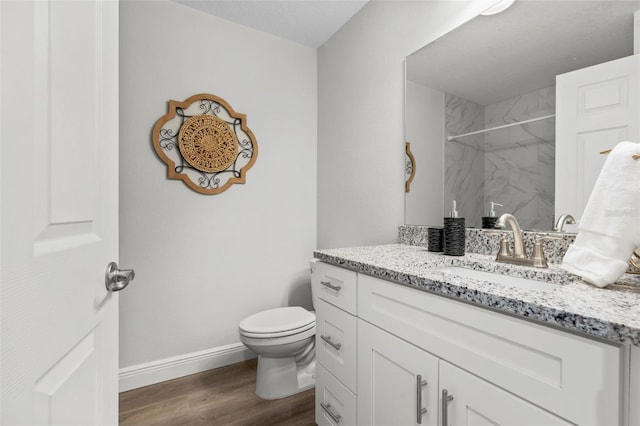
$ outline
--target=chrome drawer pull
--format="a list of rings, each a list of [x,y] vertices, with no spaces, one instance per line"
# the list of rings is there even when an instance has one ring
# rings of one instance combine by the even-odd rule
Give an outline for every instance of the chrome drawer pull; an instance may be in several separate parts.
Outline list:
[[[340,286],[336,286],[327,281],[321,281],[320,284],[334,291],[339,292],[340,292],[342,287]]]
[[[336,343],[331,340],[331,336],[320,335],[321,339],[323,340],[335,349],[338,350],[340,350],[342,345],[341,343]]]
[[[448,402],[454,399],[453,395],[449,395],[447,390],[443,388],[442,393],[442,399],[441,404],[442,404],[441,408],[442,414],[442,426],[449,426],[448,423]]]
[[[325,404],[321,402],[320,405],[325,411],[333,420],[335,423],[339,423],[341,419],[341,415],[333,412],[332,408],[330,403]]]
[[[422,376],[417,374],[416,385],[416,396],[417,400],[416,421],[418,424],[422,424],[422,415],[427,412],[427,408],[422,408],[422,388],[427,385],[427,381],[422,380]]]

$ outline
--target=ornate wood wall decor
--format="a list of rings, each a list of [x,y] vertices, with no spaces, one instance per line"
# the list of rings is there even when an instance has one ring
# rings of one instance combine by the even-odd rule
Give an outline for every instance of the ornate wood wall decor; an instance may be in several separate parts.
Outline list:
[[[405,186],[405,192],[410,192],[410,185],[415,175],[415,159],[410,149],[410,143],[406,141],[405,150],[405,173],[406,177]]]
[[[170,179],[179,179],[192,189],[203,194],[219,194],[235,183],[244,183],[246,173],[256,161],[258,149],[255,137],[246,124],[246,115],[235,112],[225,100],[210,94],[197,94],[181,102],[170,100],[168,104],[168,112],[155,123],[152,134],[153,145],[157,154],[167,165],[167,174]]]

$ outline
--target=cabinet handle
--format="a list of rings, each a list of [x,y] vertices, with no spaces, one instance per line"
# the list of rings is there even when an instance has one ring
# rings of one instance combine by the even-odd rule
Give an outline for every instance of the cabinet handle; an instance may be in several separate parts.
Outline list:
[[[333,285],[331,282],[327,281],[321,281],[320,284],[334,291],[339,292],[340,292],[342,287],[340,286]]]
[[[418,424],[422,424],[422,415],[427,412],[427,408],[422,408],[422,388],[427,385],[427,381],[423,381],[421,375],[417,375],[416,384],[416,396],[417,400],[416,421]]]
[[[341,343],[336,343],[331,340],[331,336],[320,335],[321,339],[323,340],[335,349],[338,350],[340,350],[342,345]]]
[[[320,405],[328,415],[332,418],[335,423],[339,423],[341,419],[341,415],[337,413],[334,413],[329,402],[325,405],[322,401]]]
[[[453,395],[449,395],[447,390],[443,388],[442,393],[442,399],[441,404],[442,404],[441,408],[442,414],[442,426],[449,426],[448,423],[448,402],[454,399]]]

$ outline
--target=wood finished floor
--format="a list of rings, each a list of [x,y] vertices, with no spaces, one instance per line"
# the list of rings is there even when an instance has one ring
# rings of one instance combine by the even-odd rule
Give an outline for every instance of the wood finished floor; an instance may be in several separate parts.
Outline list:
[[[256,359],[248,361],[121,393],[119,397],[119,425],[187,426],[204,425],[244,426],[256,425],[315,426],[314,411],[315,390],[312,389],[287,398],[271,401],[262,400],[254,394],[255,388]]]

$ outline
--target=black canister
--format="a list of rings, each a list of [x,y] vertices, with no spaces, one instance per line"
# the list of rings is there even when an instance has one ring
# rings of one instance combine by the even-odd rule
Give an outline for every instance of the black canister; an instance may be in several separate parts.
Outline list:
[[[488,216],[483,216],[482,219],[482,228],[487,229],[495,229],[495,224],[498,218],[495,212],[495,206],[502,206],[504,205],[498,203],[492,202],[490,202],[490,206]]]
[[[450,213],[450,217],[444,217],[443,242],[443,251],[445,255],[456,256],[461,256],[465,254],[465,218],[459,218],[456,208],[456,202],[452,201],[452,209]]]
[[[465,253],[465,219],[463,218],[449,217],[444,219],[443,250],[445,255],[458,256],[463,256]]]
[[[432,252],[443,252],[443,227],[427,227],[428,245],[428,250]]]
[[[482,217],[482,228],[487,229],[495,229],[495,224],[498,218],[496,217]]]

